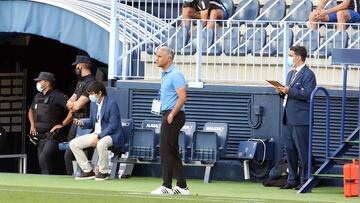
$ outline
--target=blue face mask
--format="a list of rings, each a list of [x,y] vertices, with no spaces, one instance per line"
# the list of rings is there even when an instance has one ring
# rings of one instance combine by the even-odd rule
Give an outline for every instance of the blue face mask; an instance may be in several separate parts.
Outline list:
[[[96,95],[89,95],[89,97],[90,101],[95,103],[96,102],[98,101],[98,97],[97,99]]]
[[[39,82],[36,84],[36,87],[37,91],[42,92],[44,89]]]
[[[287,65],[290,67],[294,67],[295,63],[294,62],[294,58],[289,56],[287,59]]]

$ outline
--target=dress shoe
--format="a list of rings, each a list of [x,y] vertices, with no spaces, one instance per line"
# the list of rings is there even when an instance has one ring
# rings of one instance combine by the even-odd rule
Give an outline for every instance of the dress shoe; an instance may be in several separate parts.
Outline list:
[[[297,185],[287,184],[279,188],[282,189],[292,189],[297,187]]]

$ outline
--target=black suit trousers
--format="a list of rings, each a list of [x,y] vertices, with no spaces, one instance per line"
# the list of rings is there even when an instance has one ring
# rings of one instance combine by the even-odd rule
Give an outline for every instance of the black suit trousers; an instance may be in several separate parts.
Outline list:
[[[168,123],[167,118],[170,111],[162,116],[161,130],[160,135],[160,154],[162,171],[163,181],[163,186],[168,188],[172,188],[172,180],[173,174],[177,180],[177,185],[181,188],[187,188],[185,177],[184,179],[182,161],[180,157],[179,151],[178,140],[180,130],[184,126],[185,122],[185,115],[183,111],[178,112],[174,118],[171,124]]]

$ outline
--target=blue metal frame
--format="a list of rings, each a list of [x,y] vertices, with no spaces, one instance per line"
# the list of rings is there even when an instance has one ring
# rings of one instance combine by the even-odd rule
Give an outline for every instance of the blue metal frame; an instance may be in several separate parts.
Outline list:
[[[309,147],[308,152],[309,150],[308,157],[308,178],[309,180],[312,176],[311,172],[312,164],[312,141],[313,129],[314,109],[314,98],[317,92],[322,91],[323,91],[326,97],[326,157],[330,157],[329,149],[330,135],[330,97],[328,91],[323,87],[316,87],[313,91],[310,98],[310,113],[309,136]]]
[[[345,122],[346,104],[346,97],[347,75],[347,66],[349,65],[343,65],[343,83],[342,100],[342,105],[341,120],[341,124],[340,139],[340,143],[344,141]]]

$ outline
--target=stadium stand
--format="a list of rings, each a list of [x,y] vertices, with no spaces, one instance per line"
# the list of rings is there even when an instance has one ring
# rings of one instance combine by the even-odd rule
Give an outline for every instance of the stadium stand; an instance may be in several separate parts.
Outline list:
[[[313,54],[315,55],[319,54],[318,55],[323,58],[328,57],[332,55],[332,49],[337,48],[347,48],[348,44],[348,35],[346,31],[334,31],[332,30],[325,33],[323,40],[319,47],[319,49]]]

